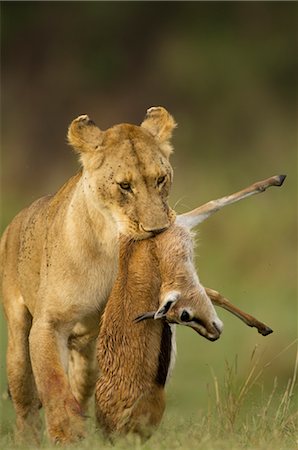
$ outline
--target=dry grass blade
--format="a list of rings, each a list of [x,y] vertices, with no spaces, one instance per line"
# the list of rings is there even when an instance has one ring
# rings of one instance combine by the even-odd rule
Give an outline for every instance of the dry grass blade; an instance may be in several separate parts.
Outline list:
[[[242,407],[244,402],[247,398],[248,394],[260,379],[265,370],[279,357],[292,347],[298,341],[296,339],[279,352],[269,361],[260,367],[260,363],[264,357],[264,353],[257,354],[257,347],[254,348],[250,360],[250,368],[247,375],[244,379],[239,388],[237,386],[238,382],[237,371],[237,357],[234,364],[226,363],[226,374],[222,387],[218,382],[218,380],[212,369],[212,375],[215,395],[216,409],[218,421],[222,430],[232,432],[236,432]],[[293,428],[295,417],[290,414],[291,404],[297,379],[298,361],[298,351],[297,353],[293,375],[288,382],[277,409],[272,419],[272,412],[270,417],[270,408],[276,409],[276,401],[278,384],[276,376],[274,380],[273,388],[264,406],[262,406],[257,416],[257,421],[252,414],[250,421],[255,421],[254,428],[259,431],[260,436],[269,430],[273,430],[275,433],[286,428]],[[242,423],[242,427],[246,426],[249,430],[249,426]]]
[[[298,352],[297,350],[295,364],[294,366],[293,375],[291,379],[289,379],[284,393],[275,415],[275,422],[280,424],[280,425],[284,424],[287,419],[288,414],[290,409],[291,402],[293,398],[294,393],[294,389],[296,382],[297,378],[298,364]],[[297,411],[296,414],[297,416]]]

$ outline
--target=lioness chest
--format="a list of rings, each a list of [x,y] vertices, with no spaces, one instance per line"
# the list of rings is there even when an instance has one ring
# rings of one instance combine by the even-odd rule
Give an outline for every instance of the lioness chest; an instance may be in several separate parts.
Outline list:
[[[83,201],[76,192],[76,185],[71,179],[61,193],[55,196],[41,199],[22,212],[19,218],[21,224],[18,235],[12,238],[19,240],[17,265],[11,263],[9,277],[12,283],[17,282],[22,300],[28,308],[32,316],[47,316],[49,320],[66,321],[73,324],[78,322],[85,321],[85,327],[89,328],[87,324],[91,315],[102,311],[111,290],[116,277],[118,261],[118,233],[114,224],[108,222],[107,218],[102,216],[100,220],[91,227],[88,212]],[[73,200],[76,199],[75,206]]]

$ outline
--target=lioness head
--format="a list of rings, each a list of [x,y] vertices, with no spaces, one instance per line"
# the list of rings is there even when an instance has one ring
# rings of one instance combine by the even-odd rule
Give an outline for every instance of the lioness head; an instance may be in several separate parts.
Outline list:
[[[167,205],[168,198],[173,176],[173,171],[169,161],[169,157],[172,151],[170,140],[173,130],[176,125],[171,115],[163,107],[154,107],[149,109],[141,126],[126,124],[117,125],[105,131],[101,131],[87,115],[80,116],[71,123],[68,132],[68,138],[69,142],[79,154],[83,167],[83,181],[86,194],[96,208],[102,210],[107,208],[119,226],[119,231],[136,239],[142,239],[153,235],[167,228],[175,219],[175,212]]]

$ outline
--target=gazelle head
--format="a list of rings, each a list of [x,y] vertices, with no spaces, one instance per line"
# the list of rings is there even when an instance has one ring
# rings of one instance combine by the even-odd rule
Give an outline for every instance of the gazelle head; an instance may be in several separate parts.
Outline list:
[[[148,319],[163,319],[172,324],[178,324],[190,327],[204,337],[211,341],[215,341],[219,338],[223,328],[223,325],[221,321],[218,317],[209,298],[201,292],[194,292],[190,298],[182,297],[181,292],[177,291],[171,291],[166,295],[164,300],[158,310],[145,313],[137,317],[134,322],[137,322]]]
[[[158,310],[146,312],[138,316],[134,321],[137,322],[148,319],[155,319],[153,320],[165,319],[168,323],[185,325],[190,327],[209,340],[213,341],[219,338],[223,328],[223,324],[218,317],[211,301],[207,295],[205,290],[199,281],[195,268],[193,258],[193,241],[190,232],[184,226],[173,225],[167,230],[154,238],[156,255],[158,260],[161,279],[160,298]]]

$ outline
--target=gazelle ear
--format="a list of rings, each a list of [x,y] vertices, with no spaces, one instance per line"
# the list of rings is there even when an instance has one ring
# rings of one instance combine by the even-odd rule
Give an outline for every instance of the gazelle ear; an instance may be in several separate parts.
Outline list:
[[[166,316],[167,313],[173,305],[177,302],[180,297],[180,292],[176,291],[169,291],[171,292],[167,293],[162,303],[157,311],[154,311],[146,312],[136,317],[133,321],[135,323],[142,322],[140,321],[151,319],[160,319]]]
[[[69,127],[67,137],[69,143],[78,153],[93,152],[98,150],[102,143],[104,134],[87,115],[82,115],[77,118],[73,120]]]
[[[167,293],[159,308],[156,312],[154,316],[154,319],[159,319],[166,316],[167,313],[174,304],[179,300],[180,296],[180,292],[176,291],[172,291],[168,293]]]
[[[146,117],[140,126],[149,131],[151,135],[155,137],[159,144],[164,144],[160,146],[167,159],[172,152],[172,148],[169,142],[172,135],[173,130],[177,125],[172,117],[165,108],[161,107],[152,107],[147,110]]]

